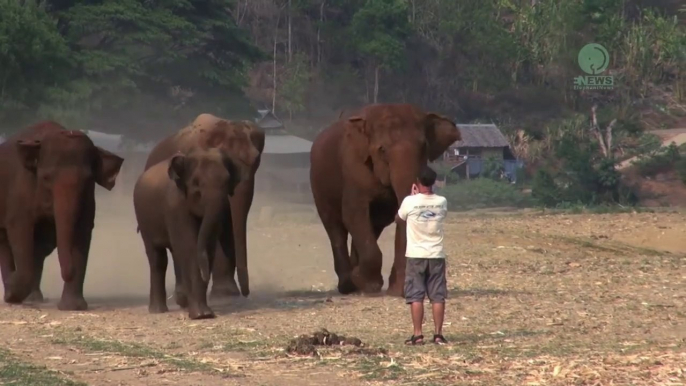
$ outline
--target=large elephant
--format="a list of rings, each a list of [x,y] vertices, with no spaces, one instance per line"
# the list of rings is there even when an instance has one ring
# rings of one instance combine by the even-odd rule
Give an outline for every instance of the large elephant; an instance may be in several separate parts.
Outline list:
[[[228,156],[236,166],[238,182],[233,195],[229,197],[230,210],[233,229],[231,243],[231,253],[224,258],[223,250],[219,247],[213,268],[211,297],[239,295],[239,290],[233,277],[237,274],[240,286],[240,292],[244,297],[249,295],[249,281],[247,267],[247,219],[254,195],[255,175],[260,164],[261,155],[265,142],[265,133],[252,121],[229,121],[210,114],[200,114],[190,125],[163,140],[153,149],[148,157],[145,170],[159,162],[172,156],[177,152],[186,153],[191,149],[198,148],[203,149],[218,148]],[[176,264],[174,268],[177,280],[177,290],[180,282]],[[177,298],[177,303],[183,307],[185,302],[183,298]]]
[[[23,130],[0,145],[0,265],[4,287],[4,301],[8,303],[20,303],[26,300],[43,301],[40,285],[45,258],[57,248],[58,255],[64,287],[58,309],[63,310],[84,310],[88,307],[83,295],[83,289],[94,221],[96,205],[94,192],[96,183],[109,191],[113,188],[123,161],[121,157],[95,146],[89,137],[81,131],[71,131],[52,121],[43,121]]]
[[[177,275],[181,276],[181,288],[177,288],[177,300],[181,292],[188,303],[188,312],[191,319],[211,318],[215,316],[207,304],[206,293],[218,241],[228,256],[231,248],[231,225],[227,196],[232,194],[237,184],[236,167],[231,159],[215,147],[208,150],[195,149],[185,154],[179,153],[168,159],[152,166],[140,176],[134,188],[133,198],[136,217],[149,262],[151,279],[149,312],[154,313],[167,312],[165,278],[168,260],[166,250],[170,250],[172,254]]]
[[[383,285],[383,278],[381,274],[382,254],[377,242],[382,230],[393,222],[400,203],[410,193],[421,166],[438,158],[454,142],[461,139],[460,132],[453,121],[439,114],[424,111],[412,104],[375,104],[366,106],[346,119],[339,119],[319,134],[312,145],[310,179],[313,196],[318,213],[328,235],[333,253],[334,267],[339,280],[338,291],[344,295],[358,291],[366,293],[379,293]],[[389,280],[388,295],[402,296],[404,291],[406,234],[404,224],[397,224],[395,238],[395,257]],[[352,238],[352,250],[349,256],[347,242],[349,233]]]

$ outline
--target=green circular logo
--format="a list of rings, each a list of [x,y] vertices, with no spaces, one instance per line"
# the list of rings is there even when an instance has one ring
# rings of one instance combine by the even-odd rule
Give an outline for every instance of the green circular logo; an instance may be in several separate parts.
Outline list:
[[[609,55],[606,49],[602,45],[595,43],[591,43],[584,46],[580,51],[578,55],[578,62],[581,70],[591,75],[596,75],[601,73],[606,70],[609,64]]]

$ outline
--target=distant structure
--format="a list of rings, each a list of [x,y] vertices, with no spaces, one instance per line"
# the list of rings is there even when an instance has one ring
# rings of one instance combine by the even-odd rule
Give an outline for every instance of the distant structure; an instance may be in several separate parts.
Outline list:
[[[259,178],[256,182],[262,190],[277,192],[289,191],[298,193],[309,192],[309,180],[310,154],[312,142],[290,134],[285,128],[283,124],[271,110],[258,110],[259,115],[255,120],[256,124],[265,132],[265,145],[258,174]]]
[[[521,162],[517,160],[507,139],[495,124],[461,124],[457,124],[462,136],[462,140],[456,142],[449,147],[444,154],[443,161],[453,166],[452,172],[468,179],[479,176],[483,170],[484,162],[491,157],[503,163],[504,172],[509,178],[514,179],[516,175],[516,169],[522,166]]]

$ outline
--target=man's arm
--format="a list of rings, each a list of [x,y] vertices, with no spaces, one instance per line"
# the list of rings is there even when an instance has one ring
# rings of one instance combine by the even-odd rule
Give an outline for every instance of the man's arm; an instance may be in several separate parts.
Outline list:
[[[395,222],[398,223],[405,222],[409,213],[407,199],[406,197],[401,204],[399,209],[395,216]]]

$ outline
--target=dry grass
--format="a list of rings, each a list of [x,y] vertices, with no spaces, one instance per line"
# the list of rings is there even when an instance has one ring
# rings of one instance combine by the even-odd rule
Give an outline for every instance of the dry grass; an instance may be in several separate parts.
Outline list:
[[[251,276],[257,272],[265,284],[254,291],[254,298],[213,304],[218,319],[193,322],[174,306],[168,314],[148,315],[145,297],[117,305],[107,298],[91,300],[92,311],[81,313],[66,313],[55,310],[54,304],[0,308],[4,345],[23,360],[73,372],[73,379],[97,385],[96,379],[125,379],[125,384],[189,384],[190,380],[204,384],[277,385],[362,384],[454,385],[458,384],[537,385],[597,384],[674,385],[686,383],[686,270],[685,217],[677,213],[472,216],[454,217],[447,227],[450,293],[444,330],[450,346],[406,347],[402,341],[412,333],[409,312],[401,299],[385,297],[340,296],[331,290],[335,285],[328,242],[320,225],[303,220],[286,227],[287,218],[280,219],[278,227],[254,223],[251,233]],[[297,356],[285,352],[290,339],[322,328],[361,339],[366,346],[318,347],[316,356]],[[390,267],[393,231],[388,229],[381,239],[386,275]],[[432,320],[428,311],[424,335],[431,335]],[[58,356],[65,361],[49,361],[47,356]],[[266,275],[279,284],[269,287]],[[91,376],[90,368],[97,369],[98,378]]]

